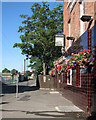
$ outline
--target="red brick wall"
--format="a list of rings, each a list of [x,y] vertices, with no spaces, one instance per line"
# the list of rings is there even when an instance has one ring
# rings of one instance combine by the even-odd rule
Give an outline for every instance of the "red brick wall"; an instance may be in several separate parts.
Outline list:
[[[83,110],[87,112],[87,109],[88,111],[91,105],[91,96],[90,95],[92,94],[87,94],[91,92],[90,91],[91,87],[90,89],[90,83],[88,84],[89,86],[89,91],[87,91],[87,86],[88,88],[87,83],[88,79],[88,74],[81,74],[81,87],[78,86],[77,88],[76,83],[73,85],[68,85],[65,83],[63,83],[62,87],[64,88],[61,92],[63,96],[67,98],[67,99],[71,101],[76,105]],[[91,78],[92,77],[89,78],[90,80]]]
[[[90,87],[92,86],[90,85],[93,84],[89,82],[92,80],[92,76],[88,77],[88,74],[82,74],[81,79],[81,87],[76,87],[76,84],[75,84],[71,86],[66,85],[66,83],[63,83],[64,90],[62,92],[65,97],[70,100],[76,105],[77,105],[82,109],[86,111],[90,111],[91,106],[92,102],[92,92],[94,92],[94,89]],[[76,38],[75,39],[76,41],[80,36],[80,4],[78,2],[76,3],[74,8],[71,14],[70,13],[69,8],[67,8],[68,2],[64,2],[64,26],[63,24],[64,33],[66,37],[69,36],[69,30],[68,21],[70,17],[71,19],[71,36]],[[94,26],[94,22],[96,25],[96,1],[95,3],[93,2],[85,2],[85,15],[89,15],[93,17],[94,17],[94,21],[92,23],[90,28],[92,28]],[[94,34],[94,32],[91,32],[91,31],[87,33],[88,35],[86,39],[87,39],[86,43],[88,48],[91,49],[92,42],[95,40],[91,41],[92,37],[92,34]],[[86,22],[84,23],[85,25],[85,31],[87,30],[89,23],[90,22]],[[66,45],[65,50],[68,47],[69,43],[68,39],[67,41],[66,39]],[[76,76],[78,80],[76,81],[79,82],[80,82],[79,76],[78,75]],[[78,74],[80,73],[78,72],[77,72]],[[66,80],[67,79],[63,80],[66,81]],[[64,78],[66,78],[65,76]]]
[[[95,6],[94,2],[85,2],[85,15],[89,15],[93,17],[94,17],[94,12],[95,8],[93,7],[95,7],[94,4]],[[86,22],[85,25],[85,29],[86,31],[89,23],[90,22]],[[91,26],[91,29],[94,25],[94,21]]]
[[[69,8],[67,9],[68,2],[64,2],[64,4],[63,9],[64,7],[63,12],[63,16],[64,14],[63,19],[63,31],[66,36],[70,35],[69,34],[69,30],[68,21],[70,17],[70,15],[69,11],[70,13]],[[66,46],[67,48],[69,44],[68,43],[66,39]]]
[[[96,1],[94,4],[94,19],[96,22]]]
[[[71,14],[70,13],[70,8],[71,7],[67,8],[68,2],[64,2],[64,8],[63,6],[64,9],[63,11],[64,17],[63,21],[64,20],[63,24],[63,28],[64,34],[67,36],[65,37],[69,36],[69,29],[68,22],[71,17],[71,23],[70,21],[71,27],[71,36],[76,38],[77,39],[80,35],[80,4],[77,2]],[[66,38],[66,48],[65,49],[69,46],[69,42]]]
[[[67,8],[68,2],[64,2],[63,11],[64,18],[63,21],[63,31],[66,37],[69,36],[69,30],[68,21],[70,17],[71,19],[71,23],[70,21],[71,27],[71,36],[75,38],[76,41],[80,36],[80,6],[79,2],[76,3],[74,8],[72,12],[71,13],[70,15],[70,8],[71,7]],[[96,1],[95,3],[93,2],[85,2],[85,15],[89,15],[93,17],[94,17],[95,21],[96,20],[95,16],[96,18]],[[89,22],[85,22],[84,25],[85,23],[85,32],[87,30]],[[66,45],[65,49],[69,46],[69,42],[66,38]],[[92,24],[90,28],[92,28],[94,26],[94,22],[92,22]],[[71,43],[72,45],[72,42]]]
[[[77,2],[71,14],[71,36],[75,37],[76,40],[80,35],[80,4]]]

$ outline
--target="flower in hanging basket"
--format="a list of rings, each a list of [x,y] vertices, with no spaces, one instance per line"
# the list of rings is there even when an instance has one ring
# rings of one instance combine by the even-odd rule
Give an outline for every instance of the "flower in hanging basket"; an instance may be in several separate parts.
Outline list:
[[[82,53],[86,52],[86,50],[85,48],[82,52]]]
[[[60,74],[62,70],[61,67],[61,65],[58,65],[57,68],[57,73]]]
[[[67,62],[66,62],[62,65],[61,70],[61,72],[63,72],[67,71],[68,67]]]
[[[90,52],[89,48],[88,50],[87,48],[87,52]]]
[[[79,52],[79,54],[82,54],[82,52]]]
[[[71,68],[75,67],[73,66],[72,64]]]
[[[56,73],[54,69],[50,71],[49,73],[53,78],[56,74]]]
[[[57,66],[57,69],[60,70],[61,70],[61,65]]]
[[[55,73],[57,73],[57,69],[55,67]]]

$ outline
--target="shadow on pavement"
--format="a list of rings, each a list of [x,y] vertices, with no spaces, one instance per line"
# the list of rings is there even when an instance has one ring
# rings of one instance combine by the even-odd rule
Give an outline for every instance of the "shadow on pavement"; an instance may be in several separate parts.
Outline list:
[[[91,116],[86,119],[87,120],[96,120],[96,116]]]
[[[85,115],[81,112],[65,112],[61,113],[56,111],[39,111],[37,112],[28,112],[25,114],[34,114],[40,116],[50,117],[54,117],[58,118],[56,117],[60,118],[75,118],[76,120],[80,119],[85,120],[84,117],[85,119]],[[57,115],[57,113],[58,113],[58,114]],[[60,115],[61,114],[63,115]],[[66,119],[66,120],[67,120],[68,119]]]
[[[0,105],[7,104],[10,102],[1,102]]]
[[[12,85],[2,84],[2,94],[9,94],[16,93],[16,85]],[[35,86],[31,86],[19,85],[18,90],[19,90],[19,94],[20,93],[27,91],[32,91],[39,90],[39,87]]]
[[[5,95],[0,95],[0,97],[3,97]]]
[[[33,114],[37,116],[40,116],[41,119],[43,115],[43,117],[48,118],[48,117],[59,118],[60,119],[60,118],[66,118],[66,120],[69,120],[69,118],[72,118],[72,119],[70,119],[70,120],[86,120],[86,116],[82,112],[80,113],[80,112],[75,112],[75,113],[73,112],[60,113],[56,111],[33,111],[33,112],[30,112],[30,111],[19,111],[19,110],[5,110],[3,109],[2,112],[18,112],[19,111],[19,112],[25,112],[27,116],[28,114],[31,114],[31,115]],[[67,118],[68,118],[68,119]],[[65,120],[65,119],[64,120]]]

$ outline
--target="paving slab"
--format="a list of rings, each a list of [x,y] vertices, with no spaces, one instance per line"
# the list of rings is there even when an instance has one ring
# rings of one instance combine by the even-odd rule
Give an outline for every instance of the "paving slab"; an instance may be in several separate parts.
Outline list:
[[[57,106],[55,107],[58,112],[85,112],[83,110],[74,105],[72,106]]]

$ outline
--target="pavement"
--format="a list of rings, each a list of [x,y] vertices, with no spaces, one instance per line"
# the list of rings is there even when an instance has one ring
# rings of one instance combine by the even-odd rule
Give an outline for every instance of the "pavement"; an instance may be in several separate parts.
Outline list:
[[[18,98],[16,98],[16,93],[14,92],[5,93],[7,92],[1,94],[0,98],[2,98],[2,103],[1,101],[0,105],[2,105],[2,109],[0,108],[1,113],[2,111],[2,120],[6,118],[19,118],[28,119],[26,118],[34,119],[32,118],[38,119],[42,118],[43,119],[48,118],[46,119],[50,119],[71,120],[86,120],[86,114],[81,109],[76,106],[70,101],[63,97],[58,91],[46,90],[38,89],[38,87],[36,87],[34,83],[31,84],[20,90],[22,91],[21,93],[19,89]],[[23,84],[22,86],[24,86]]]

